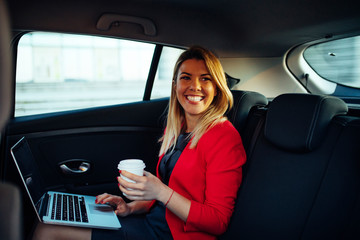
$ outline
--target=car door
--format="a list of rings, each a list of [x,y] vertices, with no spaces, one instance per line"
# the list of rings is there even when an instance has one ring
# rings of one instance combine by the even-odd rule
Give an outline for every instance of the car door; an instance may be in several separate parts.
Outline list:
[[[119,194],[116,179],[118,174],[117,165],[120,159],[136,158],[144,160],[147,170],[154,173],[158,157],[159,146],[158,141],[163,130],[163,114],[167,105],[167,99],[141,102],[108,107],[57,114],[51,114],[28,117],[13,118],[9,123],[6,131],[7,157],[5,179],[15,181],[19,178],[9,153],[11,146],[24,136],[28,140],[33,155],[47,188],[76,193],[82,193],[94,195],[104,192]],[[89,170],[81,171],[81,166],[84,162]]]
[[[144,160],[147,171],[154,173],[158,157],[158,140],[162,132],[163,120],[162,116],[167,104],[167,100],[153,100],[155,101],[142,102],[76,112],[36,117],[27,117],[20,119],[15,118],[10,121],[6,133],[6,144],[4,170],[4,177],[6,181],[16,183],[22,190],[24,232],[26,236],[30,232],[36,218],[30,201],[23,186],[10,155],[10,147],[25,135],[28,141],[37,166],[47,189],[81,194],[96,195],[105,192],[122,196],[118,188],[116,178],[118,174],[117,165],[120,159],[137,158]],[[79,166],[84,163],[89,163],[88,171],[79,171]],[[76,173],[66,172],[60,168],[63,163]]]

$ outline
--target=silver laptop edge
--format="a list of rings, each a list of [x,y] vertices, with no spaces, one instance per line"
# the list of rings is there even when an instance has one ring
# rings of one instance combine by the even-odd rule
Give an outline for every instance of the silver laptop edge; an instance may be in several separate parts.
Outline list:
[[[29,188],[24,178],[24,174],[21,169],[18,163],[17,157],[15,155],[14,150],[21,144],[27,144],[25,137],[22,137],[10,150],[13,159],[20,176],[25,188],[26,192],[28,195],[39,221],[44,223],[51,224],[73,226],[94,228],[111,229],[118,229],[122,227],[116,216],[112,210],[112,214],[114,217],[114,221],[111,221],[109,226],[105,225],[101,218],[105,217],[104,213],[99,212],[98,215],[91,213],[93,212],[102,211],[98,209],[100,209],[103,207],[110,207],[108,206],[94,206],[96,205],[88,202],[86,208],[88,212],[89,218],[92,218],[94,223],[90,223],[90,220],[88,223],[65,221],[59,221],[49,218],[49,213],[51,209],[50,205],[52,199],[50,196],[45,207],[42,202],[44,199],[46,194],[51,194],[58,193],[71,195],[76,196],[82,196],[89,200],[89,199],[95,202],[95,197],[91,196],[75,194],[61,192],[51,191],[46,192],[43,188],[42,195],[36,203],[34,202],[33,195],[30,193]],[[43,211],[49,212],[44,217],[39,214]],[[96,215],[100,218],[96,219]],[[47,208],[44,211],[43,208]],[[106,211],[107,215],[109,211]],[[36,207],[39,206],[39,209]]]

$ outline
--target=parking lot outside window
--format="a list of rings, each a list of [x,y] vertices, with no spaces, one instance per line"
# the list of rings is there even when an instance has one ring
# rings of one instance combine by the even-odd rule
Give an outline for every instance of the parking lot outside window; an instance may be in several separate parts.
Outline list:
[[[139,101],[142,100],[155,45],[151,44],[110,38],[67,34],[35,32],[24,35],[19,41],[18,48],[16,79],[16,87],[15,116],[20,116],[69,110]]]

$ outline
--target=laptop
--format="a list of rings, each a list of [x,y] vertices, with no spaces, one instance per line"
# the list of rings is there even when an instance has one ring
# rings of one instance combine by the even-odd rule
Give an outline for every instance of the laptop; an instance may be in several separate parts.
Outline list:
[[[52,191],[46,191],[39,171],[27,140],[23,136],[11,149],[11,154],[21,177],[28,195],[34,208],[39,221],[48,224],[52,224],[73,226],[82,227],[108,229],[118,229],[122,227],[112,207],[106,204],[95,204],[96,197],[92,196],[83,195]]]

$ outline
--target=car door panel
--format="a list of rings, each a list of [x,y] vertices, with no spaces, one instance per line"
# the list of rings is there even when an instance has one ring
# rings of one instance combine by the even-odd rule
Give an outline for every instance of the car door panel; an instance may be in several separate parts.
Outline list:
[[[94,195],[102,192],[106,192],[119,194],[116,178],[118,174],[117,165],[120,159],[135,158],[143,159],[146,165],[146,170],[154,173],[158,158],[159,145],[158,140],[162,133],[164,125],[164,114],[168,102],[167,99],[141,102],[108,107],[104,107],[64,113],[47,114],[37,116],[16,118],[9,122],[6,135],[7,142],[6,153],[10,152],[9,148],[23,136],[27,137],[31,149],[41,174],[46,181],[45,186],[49,189],[53,189]],[[66,174],[59,168],[62,163],[66,162],[77,171],[77,164],[82,161],[87,162],[91,165],[87,172],[74,174]],[[7,154],[7,168],[5,178],[18,182],[18,176],[14,172],[14,166],[9,154]]]

